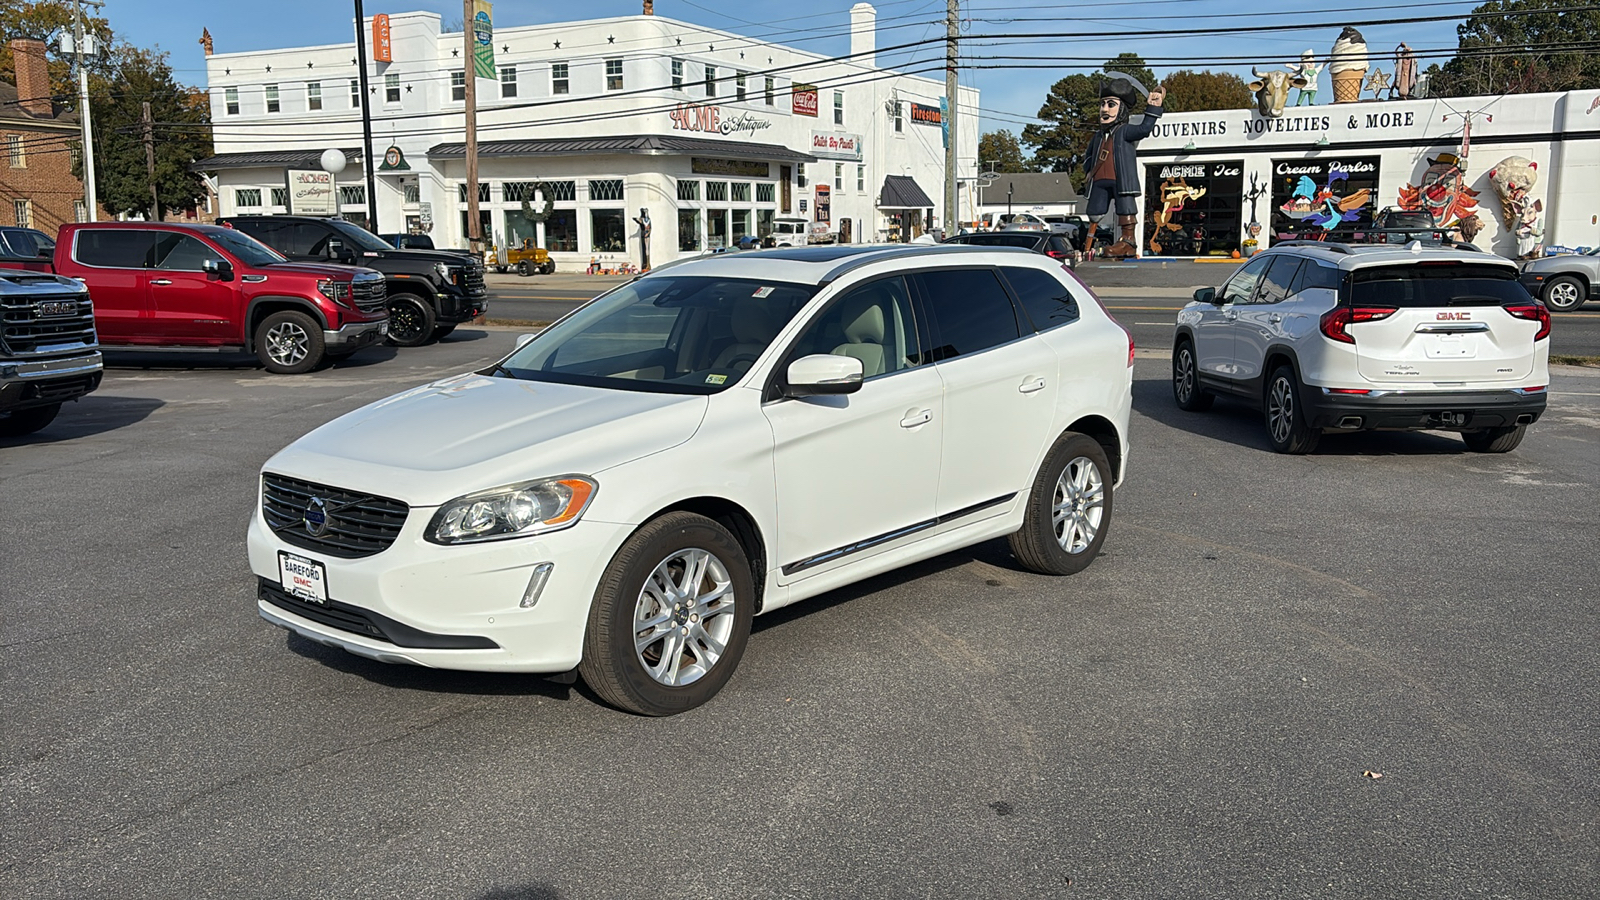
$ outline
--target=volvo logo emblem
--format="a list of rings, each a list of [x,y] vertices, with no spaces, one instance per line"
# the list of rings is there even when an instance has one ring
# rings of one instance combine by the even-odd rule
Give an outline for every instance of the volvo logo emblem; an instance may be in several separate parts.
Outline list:
[[[303,515],[303,521],[307,532],[313,536],[321,536],[326,532],[328,524],[328,511],[325,501],[319,497],[312,497],[306,506]]]

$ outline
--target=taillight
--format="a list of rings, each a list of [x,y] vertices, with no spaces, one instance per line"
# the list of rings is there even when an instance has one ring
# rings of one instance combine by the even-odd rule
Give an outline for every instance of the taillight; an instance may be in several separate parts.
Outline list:
[[[1515,317],[1540,323],[1539,329],[1534,337],[1535,342],[1545,338],[1550,334],[1552,322],[1548,308],[1541,304],[1529,304],[1503,307],[1509,314]]]
[[[1349,325],[1356,323],[1382,320],[1398,312],[1396,307],[1351,307],[1341,306],[1324,313],[1320,320],[1320,330],[1327,337],[1333,340],[1355,345],[1355,338],[1346,330]]]
[[[1046,251],[1046,255],[1053,259],[1065,259],[1067,255],[1065,252],[1053,251]]]

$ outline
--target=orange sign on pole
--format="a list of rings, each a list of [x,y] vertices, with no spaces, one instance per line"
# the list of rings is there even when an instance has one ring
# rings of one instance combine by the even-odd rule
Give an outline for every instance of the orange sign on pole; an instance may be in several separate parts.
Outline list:
[[[392,62],[392,48],[391,41],[390,20],[388,14],[378,14],[373,17],[373,59],[378,62]]]

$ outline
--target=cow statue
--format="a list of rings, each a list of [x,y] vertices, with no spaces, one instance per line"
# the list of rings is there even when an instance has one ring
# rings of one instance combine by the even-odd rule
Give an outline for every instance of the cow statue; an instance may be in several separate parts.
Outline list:
[[[1262,74],[1256,67],[1252,67],[1252,73],[1256,80],[1248,84],[1246,88],[1255,93],[1260,114],[1264,117],[1278,118],[1282,116],[1287,101],[1288,91],[1291,87],[1305,89],[1309,83],[1306,78],[1287,72],[1272,71]]]

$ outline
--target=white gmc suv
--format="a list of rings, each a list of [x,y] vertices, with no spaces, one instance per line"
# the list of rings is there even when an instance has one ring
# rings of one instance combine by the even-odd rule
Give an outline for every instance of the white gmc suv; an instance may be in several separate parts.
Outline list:
[[[1514,449],[1547,406],[1550,312],[1521,285],[1515,262],[1474,250],[1328,243],[1289,240],[1243,265],[1220,289],[1202,288],[1178,314],[1173,351],[1172,383],[1175,401],[1183,410],[1206,410],[1220,393],[1261,405],[1271,446],[1283,453],[1311,453],[1324,431],[1437,429],[1459,432],[1471,451],[1504,452]]]
[[[912,562],[1003,535],[1030,570],[1065,575],[1087,567],[1105,540],[1125,463],[1131,403],[1132,339],[1061,264],[1029,252],[959,247],[846,245],[722,255],[669,265],[595,299],[481,372],[451,377],[366,406],[310,432],[265,463],[247,543],[263,618],[316,641],[376,660],[456,669],[580,674],[607,701],[638,714],[669,715],[704,703],[728,681],[746,646],[753,616]]]

